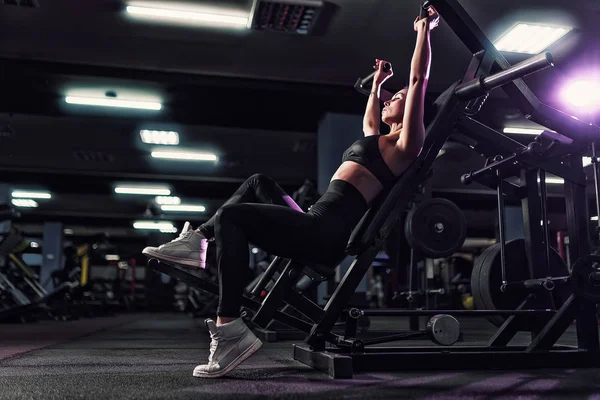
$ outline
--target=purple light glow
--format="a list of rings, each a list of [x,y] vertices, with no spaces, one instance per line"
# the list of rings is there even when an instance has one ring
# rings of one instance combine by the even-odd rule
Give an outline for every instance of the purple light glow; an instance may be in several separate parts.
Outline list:
[[[563,91],[562,96],[569,104],[577,108],[587,111],[593,111],[600,108],[600,80],[585,80],[577,80],[567,85]]]

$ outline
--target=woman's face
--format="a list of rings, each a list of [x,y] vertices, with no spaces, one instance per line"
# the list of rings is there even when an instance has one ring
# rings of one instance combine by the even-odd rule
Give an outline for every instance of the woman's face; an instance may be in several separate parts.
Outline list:
[[[405,106],[408,89],[404,88],[396,93],[392,98],[384,103],[384,107],[382,111],[382,121],[386,124],[391,127],[395,123],[401,123],[403,119],[404,115]]]

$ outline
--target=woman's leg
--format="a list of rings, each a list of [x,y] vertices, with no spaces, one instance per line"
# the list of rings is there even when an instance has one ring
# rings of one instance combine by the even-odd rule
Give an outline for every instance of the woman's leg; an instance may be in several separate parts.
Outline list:
[[[255,174],[248,178],[237,190],[223,205],[222,207],[233,204],[246,203],[259,203],[286,206],[297,211],[302,212],[302,210],[282,188],[271,178],[263,174]],[[214,238],[216,214],[197,229],[208,239]]]
[[[169,262],[188,267],[206,268],[206,258],[208,247],[208,241],[214,238],[216,214],[212,218],[195,231],[187,228],[191,226],[187,222],[178,240],[167,243],[159,247],[146,247],[141,253],[165,262]],[[293,213],[302,213],[302,209],[292,200],[274,180],[263,174],[255,174],[245,181],[223,206],[228,206],[243,203],[261,203],[282,206]]]
[[[242,203],[225,205],[217,212],[214,224],[217,253],[220,294],[217,323],[207,319],[206,324],[211,334],[211,351],[208,363],[195,367],[193,376],[208,378],[221,376],[229,372],[257,351],[263,345],[260,341],[239,317],[245,282],[240,277],[240,271],[248,267],[249,259],[248,244],[251,242],[269,252],[285,258],[301,258],[306,261],[316,260],[341,247],[327,242],[324,238],[335,237],[335,231],[339,225],[324,223],[311,213],[305,214],[280,205]]]
[[[232,204],[223,207],[216,213],[215,234],[220,292],[218,316],[227,320],[239,317],[245,282],[239,279],[240,272],[249,266],[248,246],[250,242],[269,253],[286,258],[292,258],[315,262],[333,260],[342,255],[347,241],[347,237],[335,238],[336,228],[323,223],[311,214],[300,213],[283,206],[258,204]],[[344,236],[342,231],[338,236]]]

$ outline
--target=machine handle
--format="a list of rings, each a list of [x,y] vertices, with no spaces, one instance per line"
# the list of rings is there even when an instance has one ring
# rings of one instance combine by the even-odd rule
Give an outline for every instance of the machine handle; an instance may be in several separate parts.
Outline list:
[[[481,76],[470,81],[457,86],[455,92],[456,96],[463,100],[468,100],[477,98],[490,91],[513,81],[524,77],[528,75],[539,71],[548,67],[553,66],[553,58],[550,52],[545,52],[532,57],[517,64],[505,70],[486,77]]]

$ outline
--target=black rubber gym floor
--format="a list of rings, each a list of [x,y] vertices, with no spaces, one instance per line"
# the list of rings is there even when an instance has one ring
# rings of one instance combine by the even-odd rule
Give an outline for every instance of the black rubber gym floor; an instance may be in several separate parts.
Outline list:
[[[0,399],[209,399],[272,398],[298,399],[333,398],[379,399],[417,398],[422,399],[466,399],[513,398],[528,399],[539,398],[600,399],[600,369],[568,369],[447,372],[443,371],[366,373],[356,374],[353,380],[335,380],[292,360],[292,342],[265,343],[261,351],[232,373],[229,377],[216,380],[202,380],[191,376],[193,368],[208,359],[209,337],[200,320],[193,320],[183,315],[162,314],[156,315],[141,314],[68,322],[45,322],[29,325],[0,325]],[[462,321],[466,344],[485,341],[493,331],[487,322]],[[399,326],[392,319],[373,321],[372,329],[388,329]],[[575,330],[570,329],[560,341],[565,344],[574,344]],[[527,335],[518,337],[517,341],[526,340]]]

